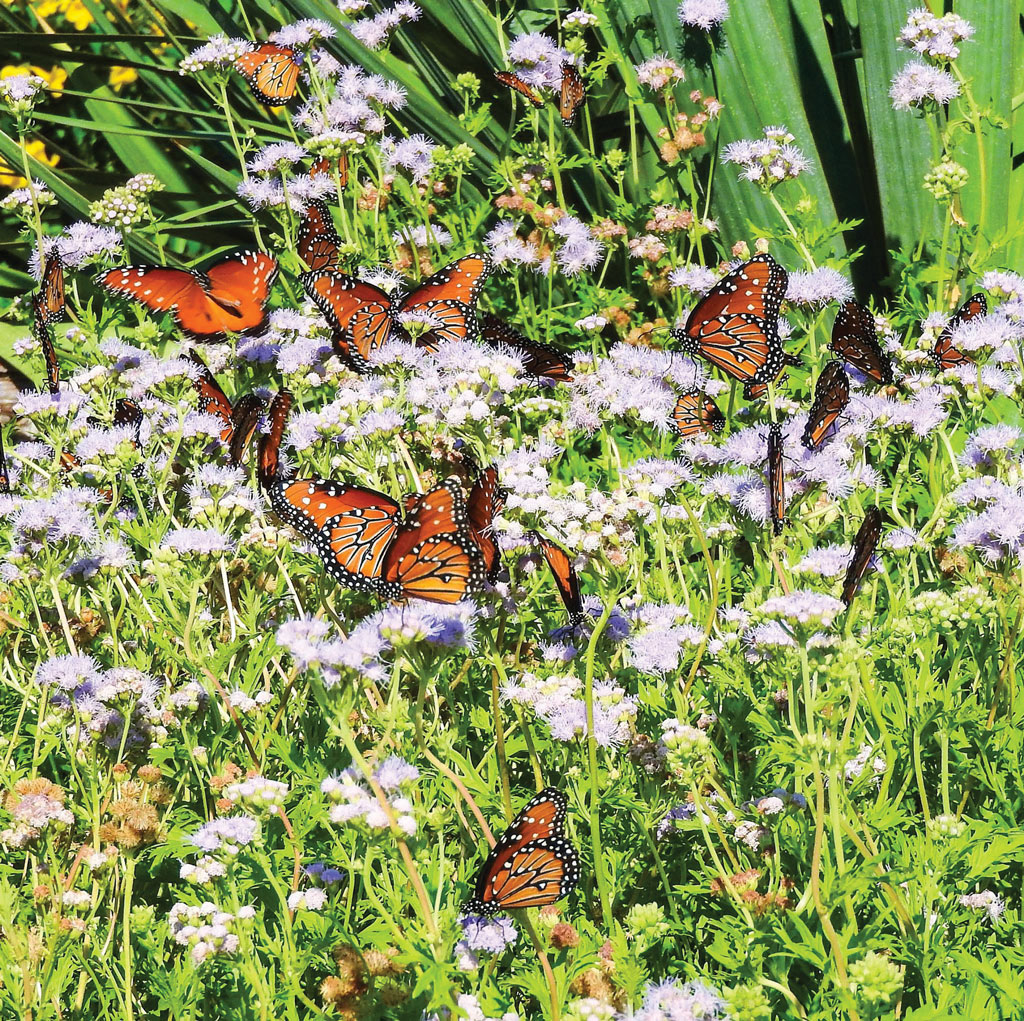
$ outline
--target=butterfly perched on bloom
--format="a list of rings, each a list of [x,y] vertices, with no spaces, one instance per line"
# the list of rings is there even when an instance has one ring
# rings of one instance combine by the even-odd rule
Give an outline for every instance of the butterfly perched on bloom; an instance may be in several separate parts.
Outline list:
[[[331,175],[335,166],[338,174],[338,182],[341,188],[345,188],[348,182],[349,174],[349,159],[347,153],[343,152],[333,161],[327,157],[322,157],[314,162],[309,171],[309,176],[313,178],[323,175]]]
[[[482,317],[480,339],[494,349],[507,348],[523,359],[523,374],[538,377],[543,377],[562,382],[571,382],[573,377],[570,372],[570,356],[551,345],[529,339],[511,326],[492,314],[487,313]]]
[[[880,540],[882,520],[881,513],[877,507],[870,507],[866,513],[854,541],[852,556],[845,575],[841,597],[846,606],[850,606],[859,588]]]
[[[584,81],[577,68],[573,63],[565,62],[561,66],[560,101],[560,115],[564,125],[571,127],[574,123],[579,110],[586,103],[586,89]]]
[[[797,360],[785,353],[778,331],[778,316],[789,279],[785,269],[770,255],[764,254],[747,261],[718,282],[695,306],[682,329],[674,328],[670,331],[687,353],[703,357],[731,377],[744,383],[744,397],[749,400],[763,395],[787,364],[798,364]]]
[[[276,395],[270,406],[270,430],[260,441],[258,476],[276,514],[308,540],[331,575],[344,586],[392,600],[415,598],[451,604],[481,589],[486,575],[485,558],[472,535],[466,504],[459,480],[449,480],[423,494],[410,494],[400,503],[372,489],[323,478],[287,479],[280,470],[279,447],[292,396],[285,391]]]
[[[568,553],[559,545],[535,532],[532,536],[539,546],[552,575],[561,599],[569,615],[570,621],[569,626],[573,628],[579,625],[584,617],[578,576]]]
[[[684,393],[679,396],[671,416],[672,425],[681,436],[688,438],[705,434],[721,432],[726,423],[725,416],[710,397],[696,389]]]
[[[971,364],[974,360],[953,344],[953,336],[960,326],[979,316],[984,316],[987,312],[987,301],[984,294],[976,293],[969,297],[950,320],[938,336],[932,352],[932,358],[940,372],[964,364]]]
[[[32,324],[33,333],[40,344],[44,356],[48,389],[52,394],[59,393],[60,369],[54,342],[51,324],[63,318],[65,307],[65,298],[63,264],[59,256],[53,253],[46,261],[43,271],[41,288],[34,296],[32,302],[33,319]]]
[[[544,99],[515,72],[505,71],[496,71],[494,73],[497,80],[512,90],[518,93],[528,100],[533,106],[538,108],[544,105]]]
[[[874,317],[867,307],[854,301],[848,301],[842,305],[834,321],[829,349],[875,383],[882,385],[892,385],[894,378],[892,361],[879,345]]]
[[[567,797],[556,788],[548,787],[531,799],[496,843],[476,877],[473,896],[463,906],[464,915],[492,915],[500,911],[545,906],[567,896],[578,884],[581,873],[579,854],[565,835],[564,828],[567,811]]]
[[[785,476],[783,460],[783,437],[781,424],[773,423],[768,427],[767,446],[767,458],[769,505],[770,518],[774,534],[781,535],[786,521],[785,514],[786,503],[785,492]]]
[[[410,335],[403,324],[403,319],[423,320],[430,328],[417,339],[417,344],[431,351],[442,341],[474,339],[477,334],[475,307],[483,283],[492,268],[487,255],[468,255],[439,270],[406,293],[391,296],[371,284],[346,274],[330,270],[305,273],[301,278],[307,293],[331,324],[335,348],[355,371],[368,372],[370,356],[390,338],[408,339]]]
[[[240,464],[246,449],[255,432],[265,408],[265,402],[255,393],[246,393],[233,405],[201,357],[194,351],[189,351],[188,356],[199,370],[199,376],[193,383],[199,397],[199,410],[215,416],[224,424],[219,437],[228,448],[230,461],[234,465]]]
[[[809,411],[808,420],[802,435],[802,443],[807,449],[814,450],[820,446],[827,434],[849,403],[850,393],[849,378],[841,361],[837,359],[829,362],[819,375],[815,385],[813,400]]]
[[[493,464],[476,473],[477,477],[470,490],[466,505],[470,535],[481,552],[488,581],[493,583],[500,569],[499,549],[493,537],[493,520],[503,509],[507,495],[505,489],[500,485],[497,469]]]
[[[264,333],[269,319],[265,307],[271,287],[278,273],[278,262],[266,253],[247,251],[228,256],[202,272],[143,265],[138,265],[102,272],[96,278],[97,283],[112,293],[139,302],[155,312],[171,312],[178,328],[187,336],[196,341],[213,342],[225,340],[228,332],[249,335]]]
[[[313,200],[306,209],[298,231],[297,244],[297,253],[311,272],[337,269],[339,261],[339,249],[341,242],[328,207],[322,200]]]
[[[235,67],[246,79],[251,92],[258,101],[269,106],[279,106],[287,104],[294,96],[301,67],[301,58],[293,48],[272,43],[265,43],[254,47],[235,61]]]

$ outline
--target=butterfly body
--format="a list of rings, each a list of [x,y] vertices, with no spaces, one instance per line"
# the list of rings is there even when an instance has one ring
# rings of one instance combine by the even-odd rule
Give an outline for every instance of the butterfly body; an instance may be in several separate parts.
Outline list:
[[[234,465],[240,464],[265,408],[263,400],[254,393],[245,394],[233,405],[200,356],[194,351],[189,351],[188,356],[199,370],[199,377],[193,384],[198,394],[200,410],[219,418],[223,424],[220,436],[221,440],[228,448],[230,461]]]
[[[778,316],[789,279],[785,269],[768,254],[751,259],[726,276],[701,299],[691,312],[683,328],[670,331],[687,353],[703,357],[731,377],[744,383],[744,396],[750,400],[763,395],[785,366],[795,361],[785,353],[778,331]]]
[[[871,559],[877,547],[880,538],[882,521],[881,513],[877,507],[871,507],[866,513],[854,541],[852,556],[845,575],[841,597],[846,607],[850,606],[870,565]]]
[[[814,450],[820,446],[839,417],[848,405],[850,396],[849,379],[841,360],[832,360],[823,369],[816,382],[813,401],[809,412],[808,421],[802,435],[802,443],[807,449]]]
[[[561,118],[564,125],[570,127],[574,124],[579,110],[586,104],[586,88],[585,83],[576,66],[566,61],[561,66],[560,101],[559,105]]]
[[[537,533],[533,533],[533,537],[537,541],[554,580],[561,599],[570,619],[570,627],[577,627],[584,618],[579,580],[571,557],[562,547]]]
[[[138,302],[155,312],[171,312],[180,331],[194,341],[212,342],[225,340],[228,332],[249,335],[264,333],[268,320],[265,304],[278,271],[277,261],[265,253],[246,251],[224,258],[204,272],[140,265],[105,271],[96,278],[98,284],[113,294]]]
[[[543,790],[528,803],[496,843],[476,878],[473,897],[464,904],[463,913],[469,915],[493,915],[499,911],[548,905],[564,897],[577,886],[581,872],[578,853],[563,832],[568,803],[565,794],[550,787]]]
[[[431,328],[416,341],[430,351],[443,341],[475,339],[477,332],[475,308],[481,287],[492,266],[486,255],[468,255],[445,267],[423,281],[407,294],[391,296],[373,285],[346,274],[331,270],[305,273],[302,281],[308,295],[318,306],[332,328],[335,348],[356,372],[369,371],[371,355],[392,337],[407,339],[409,335],[399,319],[405,313],[418,313],[431,319]]]
[[[470,534],[482,553],[487,580],[493,583],[501,567],[498,547],[493,537],[493,520],[503,509],[507,494],[499,482],[496,466],[491,465],[480,472],[470,491],[467,501],[467,514]]]
[[[297,251],[310,272],[337,269],[339,262],[339,249],[341,242],[328,207],[322,200],[316,199],[306,209],[299,230],[297,240]]]

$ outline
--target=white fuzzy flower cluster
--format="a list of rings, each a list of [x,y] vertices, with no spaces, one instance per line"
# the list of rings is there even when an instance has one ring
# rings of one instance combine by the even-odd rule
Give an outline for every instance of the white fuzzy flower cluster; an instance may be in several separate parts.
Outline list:
[[[172,908],[167,919],[173,939],[180,946],[190,948],[190,956],[195,964],[201,964],[210,957],[216,955],[230,956],[237,952],[240,944],[240,922],[247,922],[255,917],[255,908],[243,905],[236,913],[221,910],[215,903],[208,902],[198,905],[188,905],[178,902]]]
[[[276,814],[283,806],[290,787],[285,783],[257,775],[229,785],[222,792],[224,797],[236,803],[242,808],[256,816]]]
[[[937,62],[950,62],[960,54],[959,43],[971,38],[974,33],[974,27],[961,16],[953,13],[947,13],[940,17],[923,7],[910,11],[906,24],[899,35],[899,40],[905,47]]]

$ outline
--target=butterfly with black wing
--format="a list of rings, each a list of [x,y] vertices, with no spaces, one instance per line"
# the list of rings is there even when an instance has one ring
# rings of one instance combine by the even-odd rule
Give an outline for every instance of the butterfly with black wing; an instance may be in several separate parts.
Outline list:
[[[344,189],[347,185],[349,177],[349,156],[343,151],[333,162],[337,170],[339,188]],[[322,175],[330,175],[332,171],[332,161],[326,157],[321,157],[312,164],[308,174],[312,178]]]
[[[540,548],[554,580],[561,599],[569,615],[569,628],[575,628],[584,620],[584,614],[578,576],[570,556],[563,548],[534,531],[531,536]]]
[[[339,261],[339,249],[341,242],[328,207],[322,200],[316,199],[306,209],[300,225],[297,240],[297,252],[310,272],[338,269]]]
[[[494,71],[495,78],[501,83],[513,91],[518,93],[528,100],[533,106],[539,108],[544,105],[544,100],[538,93],[515,72],[505,71]]]
[[[441,269],[404,294],[391,296],[368,282],[333,270],[304,273],[301,278],[307,294],[318,306],[332,327],[335,349],[354,370],[361,373],[369,371],[371,355],[392,337],[408,339],[410,334],[402,324],[402,317],[409,313],[429,320],[430,328],[417,339],[417,345],[433,351],[442,341],[475,339],[477,332],[475,307],[482,285],[493,267],[487,255],[468,255]]]
[[[841,360],[832,360],[824,368],[816,381],[813,400],[809,411],[808,420],[802,435],[802,443],[808,450],[815,450],[821,445],[830,430],[849,403],[850,395],[849,378]]]
[[[895,379],[891,359],[882,349],[877,338],[877,331],[874,317],[867,307],[854,301],[848,301],[842,305],[834,321],[829,349],[847,362],[869,379],[880,385],[891,385]]]
[[[787,364],[800,364],[797,360],[785,352],[778,331],[778,316],[788,283],[787,271],[770,255],[764,254],[747,261],[718,282],[697,304],[689,315],[683,328],[673,328],[670,332],[680,343],[685,352],[703,357],[731,377],[744,383],[744,397],[749,400],[763,396],[769,384],[775,381]]]
[[[721,432],[726,424],[726,418],[711,398],[698,390],[691,390],[680,395],[672,412],[671,422],[676,431],[685,438]]]
[[[571,382],[573,378],[570,369],[570,356],[552,345],[531,340],[502,320],[487,312],[482,318],[480,338],[484,344],[496,349],[507,348],[523,359],[523,372],[527,375],[563,382]]]
[[[968,298],[949,321],[939,335],[932,351],[932,358],[940,372],[966,364],[972,364],[974,360],[954,345],[953,338],[959,327],[975,318],[984,316],[987,312],[987,301],[984,294],[977,293]]]
[[[507,497],[507,491],[500,485],[497,469],[493,464],[478,472],[467,499],[467,511],[470,535],[480,549],[484,564],[487,580],[493,584],[501,567],[498,547],[493,535],[494,518],[500,514]]]
[[[773,533],[777,536],[781,535],[786,522],[785,511],[786,507],[785,486],[785,476],[783,458],[783,436],[781,424],[773,423],[769,425],[767,439],[767,458],[769,510]]]
[[[270,430],[259,441],[258,478],[276,513],[310,542],[328,572],[342,585],[390,600],[417,598],[451,604],[482,589],[486,574],[485,556],[473,538],[466,503],[458,480],[449,480],[424,494],[409,494],[401,504],[374,490],[323,478],[287,479],[280,469],[279,448],[292,398],[285,390],[270,403]]]
[[[565,62],[561,66],[560,101],[560,115],[564,125],[570,127],[574,124],[579,110],[586,104],[586,85],[578,69],[573,63]]]
[[[245,78],[253,95],[259,102],[269,106],[284,106],[294,97],[301,67],[301,56],[293,48],[272,43],[265,43],[254,47],[235,61],[235,67]]]
[[[198,369],[198,377],[192,382],[199,397],[199,406],[201,411],[219,418],[223,424],[220,437],[228,449],[231,465],[240,465],[265,409],[265,402],[256,394],[251,392],[241,396],[234,406],[203,360],[194,350],[189,350],[188,357]]]
[[[489,916],[501,911],[547,906],[568,895],[578,884],[581,875],[580,856],[564,832],[568,801],[565,794],[550,786],[531,799],[496,843],[476,877],[473,896],[463,904],[463,915]]]
[[[48,389],[53,395],[59,392],[60,368],[55,346],[51,324],[63,318],[65,307],[63,262],[57,254],[51,254],[44,267],[41,288],[32,299],[33,321],[33,333],[40,345],[44,356]]]
[[[871,507],[867,511],[854,540],[852,556],[845,575],[841,597],[846,607],[850,606],[869,567],[881,535],[882,516],[878,507]]]
[[[248,251],[235,254],[219,261],[204,272],[143,265],[139,265],[105,271],[96,277],[96,282],[111,293],[140,303],[156,313],[171,312],[180,331],[193,340],[209,343],[226,340],[228,332],[246,335],[257,335],[265,332],[269,319],[265,306],[278,271],[277,260],[265,253]]]

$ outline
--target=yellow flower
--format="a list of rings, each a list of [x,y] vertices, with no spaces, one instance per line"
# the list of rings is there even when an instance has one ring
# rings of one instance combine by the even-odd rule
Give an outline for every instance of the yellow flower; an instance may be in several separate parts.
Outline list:
[[[23,147],[29,156],[49,166],[55,166],[60,158],[56,154],[50,155],[45,152],[45,145],[43,141],[36,139],[27,142]],[[4,161],[0,158],[0,186],[11,188],[17,188],[27,185],[27,180],[17,171],[13,169]]]
[[[129,67],[115,66],[110,69],[109,82],[110,86],[119,91],[122,86],[135,82],[139,77],[136,69]]]
[[[25,64],[16,66],[8,65],[0,68],[0,79],[28,73],[34,74],[45,81],[48,89],[54,92],[61,92],[65,87],[68,75],[64,69],[59,67],[53,67],[48,71],[38,66]]]
[[[81,0],[42,0],[32,8],[40,18],[46,18],[59,13],[76,29],[80,31],[88,27],[93,21],[93,16]]]

